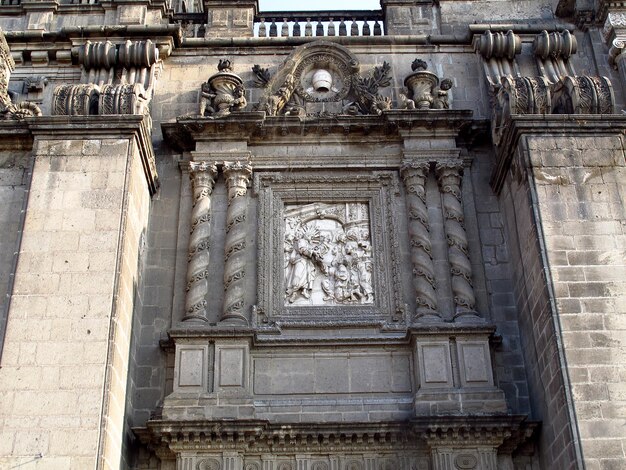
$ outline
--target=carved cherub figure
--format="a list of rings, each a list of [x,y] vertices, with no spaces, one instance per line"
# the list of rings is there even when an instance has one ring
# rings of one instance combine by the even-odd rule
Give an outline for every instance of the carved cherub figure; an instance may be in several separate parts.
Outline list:
[[[448,79],[443,79],[437,91],[437,94],[433,102],[432,107],[434,109],[449,109],[448,92],[453,86],[452,80]]]

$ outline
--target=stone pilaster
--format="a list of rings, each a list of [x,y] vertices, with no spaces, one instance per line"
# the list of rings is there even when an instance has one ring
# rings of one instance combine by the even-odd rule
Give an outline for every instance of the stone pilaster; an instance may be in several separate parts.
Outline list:
[[[477,318],[475,310],[475,296],[472,284],[472,276],[471,265],[468,252],[468,242],[464,222],[461,187],[463,165],[459,162],[451,162],[447,163],[437,163],[436,172],[441,192],[444,217],[444,227],[448,245],[448,255],[450,267],[452,291],[455,307],[454,321],[472,320]]]
[[[247,215],[247,206],[246,195],[252,172],[252,166],[237,161],[235,162],[225,162],[223,169],[228,191],[228,206],[226,220],[225,260],[224,281],[225,296],[223,313],[220,322],[224,322],[245,325],[249,322],[244,311],[245,275],[246,264],[245,260],[246,238],[245,224]]]
[[[193,205],[191,219],[191,231],[189,243],[189,255],[187,275],[187,290],[184,321],[207,321],[206,302],[206,297],[208,290],[208,278],[211,219],[211,197],[217,173],[217,168],[214,163],[202,162],[190,162],[189,166],[193,189]]]
[[[437,310],[436,286],[434,268],[431,250],[431,245],[425,187],[426,180],[430,170],[430,164],[426,162],[406,162],[401,169],[401,173],[407,193],[407,199],[409,223],[409,230],[411,249],[411,258],[413,269],[417,308],[416,317],[421,321],[437,321],[442,320]]]

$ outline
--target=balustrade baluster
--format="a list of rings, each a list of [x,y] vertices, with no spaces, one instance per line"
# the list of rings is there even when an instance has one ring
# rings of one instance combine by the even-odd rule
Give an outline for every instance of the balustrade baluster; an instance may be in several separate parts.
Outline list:
[[[342,17],[340,22],[339,29],[339,36],[347,36],[347,28],[343,18]]]
[[[289,35],[289,26],[287,18],[283,18],[283,22],[281,28],[281,37],[288,37]]]
[[[272,21],[269,30],[269,36],[272,37],[277,37],[277,26],[275,22],[275,18],[272,18]]]
[[[297,37],[301,36],[301,27],[299,22],[296,18],[296,20],[294,20],[294,23],[292,31],[292,36]]]
[[[335,36],[336,34],[335,26],[332,17],[330,17],[328,26],[327,31],[327,36]]]
[[[380,36],[382,35],[382,31],[380,22],[378,21],[374,21],[374,25],[373,34],[375,36]]]
[[[316,28],[315,35],[319,37],[320,36],[324,36],[324,26],[320,17],[318,20],[318,22]]]
[[[355,18],[353,18],[350,30],[350,35],[353,36],[359,36],[359,28]]]
[[[267,26],[265,22],[265,18],[261,18],[260,21],[258,32],[258,37],[267,37]]]
[[[362,34],[364,36],[370,36],[371,34],[370,26],[368,21],[366,19],[363,23]]]
[[[305,34],[303,34],[307,37],[311,37],[313,34],[312,29],[312,25],[310,21],[311,20],[310,18],[306,18],[307,21],[305,25]]]

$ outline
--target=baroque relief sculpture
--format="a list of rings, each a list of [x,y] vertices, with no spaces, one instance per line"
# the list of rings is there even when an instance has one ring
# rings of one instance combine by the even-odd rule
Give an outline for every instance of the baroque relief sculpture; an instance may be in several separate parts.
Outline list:
[[[251,69],[255,75],[255,85],[265,90],[255,108],[270,116],[283,115],[301,115],[313,114],[316,110],[319,114],[378,115],[391,108],[391,98],[379,95],[379,90],[391,84],[390,65],[386,62],[379,66],[375,66],[370,74],[360,75],[359,61],[343,46],[323,41],[316,41],[296,49],[273,76],[267,68],[256,65]]]
[[[323,204],[316,203],[303,205],[291,205],[286,207],[285,214],[284,258],[285,262],[285,304],[314,305],[357,304],[372,304],[374,300],[372,251],[370,237],[368,204],[362,203]]]
[[[16,104],[12,103],[8,88],[11,72],[14,70],[15,64],[10,52],[7,42],[1,29],[0,30],[0,120],[17,119],[21,119],[25,117],[38,116],[42,114],[38,106],[30,102],[23,102]]]
[[[227,116],[232,112],[241,110],[245,108],[247,103],[243,81],[239,76],[233,73],[231,61],[224,59],[219,61],[218,66],[218,72],[210,77],[207,82],[202,84],[200,99],[200,105],[199,112],[200,116],[217,118]]]

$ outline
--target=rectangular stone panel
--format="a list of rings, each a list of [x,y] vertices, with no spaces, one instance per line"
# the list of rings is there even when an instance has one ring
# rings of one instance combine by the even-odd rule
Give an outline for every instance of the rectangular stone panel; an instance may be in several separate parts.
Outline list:
[[[287,395],[302,394],[315,395],[338,394],[411,393],[410,362],[408,353],[402,352],[351,353],[347,352],[302,354],[290,352],[253,358],[254,393],[260,395]],[[404,367],[403,372],[397,369]]]
[[[203,373],[206,369],[206,346],[201,346],[199,347],[192,347],[181,349],[179,354],[178,367],[178,387],[202,387],[204,383],[204,375]]]
[[[245,386],[245,362],[246,352],[244,347],[220,347],[219,352],[219,385],[223,387],[241,387]]]
[[[471,342],[459,341],[457,342],[459,357],[461,381],[463,387],[470,386],[493,386],[493,379],[491,371],[490,357],[488,343],[486,340],[483,342]]]
[[[452,383],[451,362],[448,342],[438,341],[440,342],[418,343],[417,348],[419,371],[419,380],[421,388],[428,388],[451,387]]]

